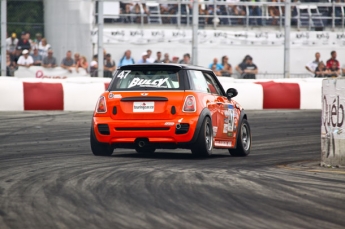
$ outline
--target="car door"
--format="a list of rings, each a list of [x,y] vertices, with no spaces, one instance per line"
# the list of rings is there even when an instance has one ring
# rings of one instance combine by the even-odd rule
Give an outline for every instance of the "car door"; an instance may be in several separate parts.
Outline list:
[[[207,72],[203,72],[204,76],[212,94],[214,97],[214,101],[216,105],[215,118],[215,122],[213,127],[215,142],[215,147],[220,148],[230,148],[235,146],[236,142],[236,131],[238,119],[239,116],[234,101],[228,100],[221,88],[221,86],[215,78],[216,77],[214,74]]]

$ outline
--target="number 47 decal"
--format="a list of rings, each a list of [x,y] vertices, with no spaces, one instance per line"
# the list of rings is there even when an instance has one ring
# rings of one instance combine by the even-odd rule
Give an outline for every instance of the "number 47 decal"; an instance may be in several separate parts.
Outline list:
[[[132,70],[125,70],[121,72],[117,77],[121,79],[125,79],[127,76],[131,71]]]

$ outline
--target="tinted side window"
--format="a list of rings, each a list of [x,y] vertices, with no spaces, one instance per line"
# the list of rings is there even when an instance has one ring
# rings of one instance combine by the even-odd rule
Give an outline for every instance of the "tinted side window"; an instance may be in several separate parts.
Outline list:
[[[205,78],[206,80],[211,93],[214,94],[222,95],[222,93],[220,87],[217,83],[209,73],[204,73]]]
[[[191,89],[194,90],[203,92],[208,93],[210,93],[210,90],[207,83],[203,73],[201,71],[191,70],[189,72],[189,76],[191,85]]]

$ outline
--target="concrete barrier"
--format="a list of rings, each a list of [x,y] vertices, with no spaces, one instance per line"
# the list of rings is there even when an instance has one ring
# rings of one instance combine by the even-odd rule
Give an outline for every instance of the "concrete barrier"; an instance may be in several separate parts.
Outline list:
[[[46,110],[59,110],[74,111],[93,110],[99,96],[109,85],[110,79],[106,78],[98,78],[84,77],[61,79],[16,78],[12,77],[0,77],[0,111]],[[236,88],[239,93],[236,100],[246,109],[321,109],[321,93],[322,79],[289,79],[267,80],[248,80],[218,77],[225,90],[229,88]]]
[[[323,80],[322,89],[322,113],[321,136],[321,165],[341,166],[345,166],[345,132],[344,127],[345,117],[344,113],[345,107],[345,79],[329,79]]]

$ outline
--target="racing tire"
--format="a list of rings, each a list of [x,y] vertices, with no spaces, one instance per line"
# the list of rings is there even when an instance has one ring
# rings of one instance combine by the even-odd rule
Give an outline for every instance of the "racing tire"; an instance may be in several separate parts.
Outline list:
[[[237,147],[234,149],[228,149],[231,156],[238,157],[244,157],[249,155],[250,153],[252,139],[251,136],[251,132],[249,124],[247,120],[245,119],[243,119],[240,126],[238,127],[240,128],[238,133],[239,133],[237,137]]]
[[[97,156],[111,156],[113,153],[114,149],[110,144],[98,142],[95,135],[94,130],[95,129],[91,128],[90,135],[90,141],[91,149],[94,155]]]
[[[203,122],[197,139],[195,143],[192,145],[191,150],[193,155],[197,156],[201,156],[206,157],[204,156],[209,156],[212,154],[213,142],[213,138],[212,123],[210,118],[206,116]]]
[[[144,147],[142,148],[137,148],[135,149],[137,153],[142,154],[153,154],[155,152],[156,148],[152,147]]]

